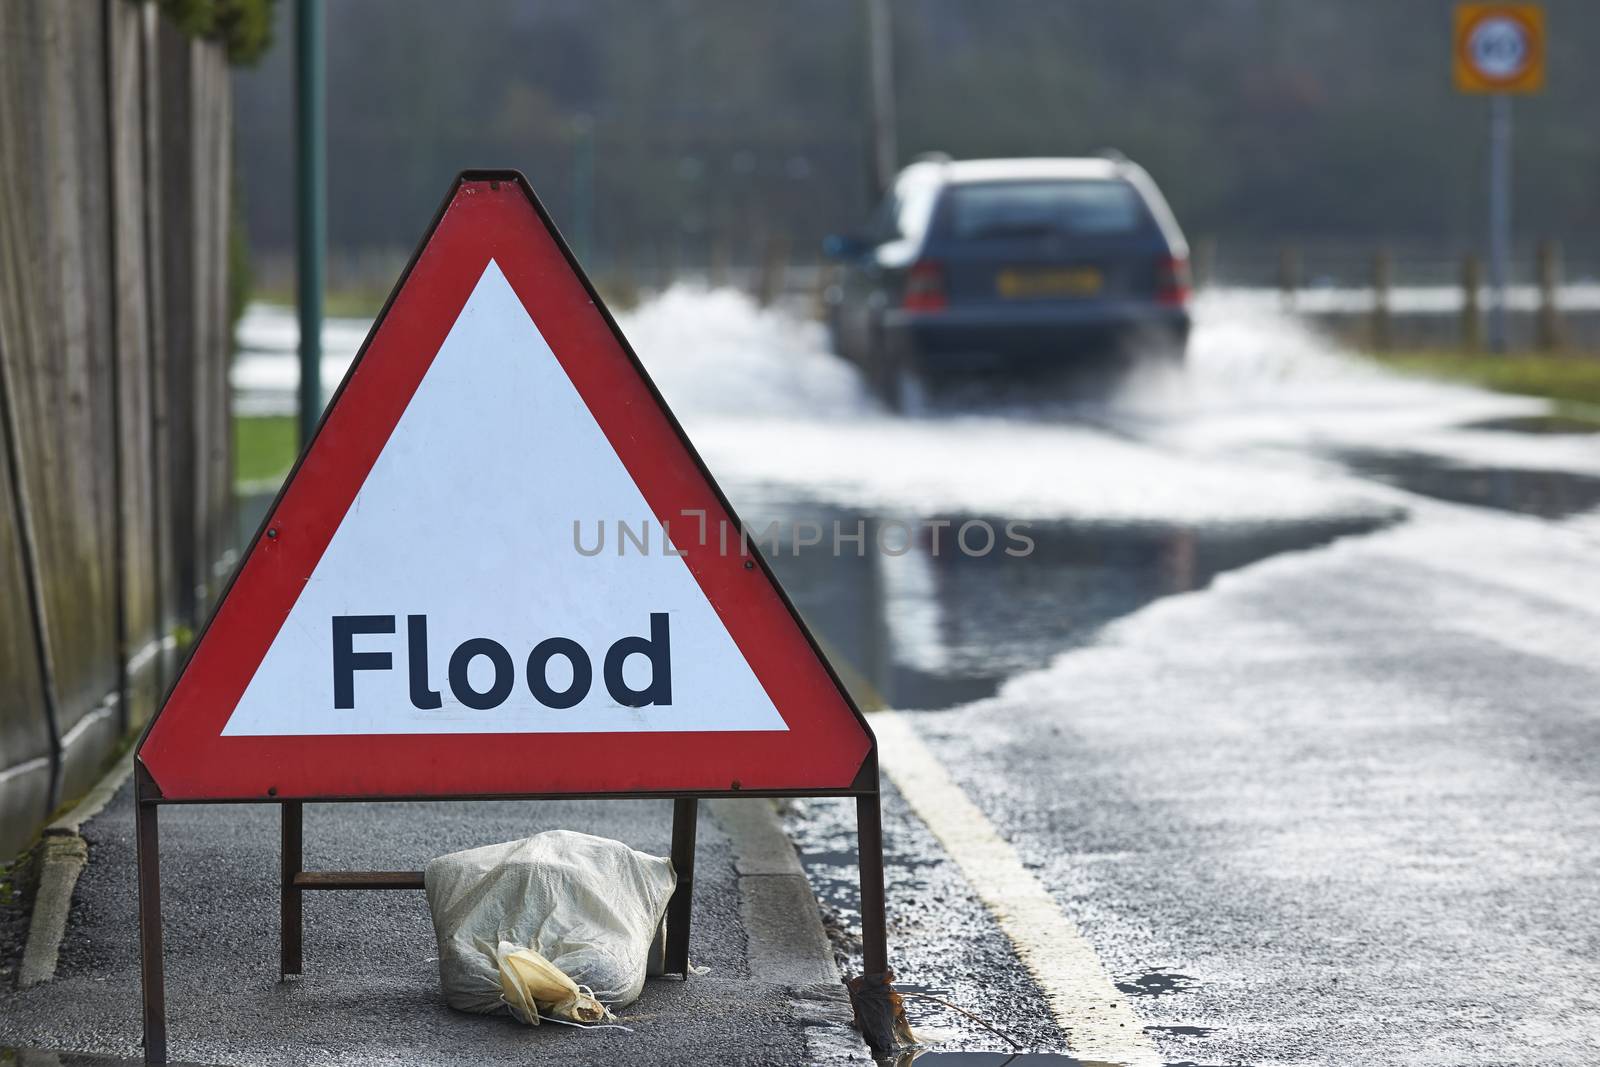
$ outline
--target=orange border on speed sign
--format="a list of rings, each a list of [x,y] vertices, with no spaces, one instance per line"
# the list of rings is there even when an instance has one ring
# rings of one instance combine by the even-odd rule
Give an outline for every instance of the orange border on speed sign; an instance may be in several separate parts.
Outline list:
[[[1461,3],[1454,8],[1453,63],[1455,85],[1459,91],[1478,93],[1530,93],[1542,90],[1545,78],[1545,27],[1543,5],[1531,3],[1506,4],[1500,3]],[[1522,27],[1527,45],[1527,58],[1518,71],[1507,77],[1497,77],[1481,69],[1473,60],[1470,53],[1470,41],[1475,30],[1489,19],[1506,19],[1517,23]]]

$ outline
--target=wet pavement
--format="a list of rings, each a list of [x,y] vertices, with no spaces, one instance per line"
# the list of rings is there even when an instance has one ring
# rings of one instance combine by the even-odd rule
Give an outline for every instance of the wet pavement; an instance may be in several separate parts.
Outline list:
[[[919,735],[1090,942],[1166,1064],[1581,1064],[1600,1057],[1598,1040],[1568,1021],[1593,1016],[1600,893],[1581,874],[1595,863],[1600,810],[1592,759],[1600,598],[1591,525],[1600,500],[1600,454],[1585,422],[1561,419],[1539,402],[1387,377],[1283,322],[1202,320],[1189,373],[1097,400],[978,388],[903,419],[882,414],[815,374],[807,418],[782,405],[753,419],[688,378],[719,358],[633,338],[704,450],[750,524],[907,524],[922,531],[906,554],[858,556],[784,542],[773,564],[863,705],[909,710]],[[1007,1039],[930,1000],[908,1001],[913,1024],[943,1039],[920,1063],[1071,1062],[1072,1039],[968,881],[890,783],[886,803],[892,956],[903,983],[975,1014]],[[838,803],[794,801],[787,818],[845,961],[857,951],[853,821]],[[933,551],[926,529],[1024,518],[1035,549],[1024,558]],[[790,349],[776,381],[807,360],[792,330],[766,347]],[[797,442],[795,449],[763,454],[765,440]]]
[[[1600,1043],[1586,1022],[1600,1016],[1600,765],[1600,661],[1593,636],[1600,631],[1600,437],[1539,401],[1390,377],[1274,314],[1202,303],[1188,371],[1133,380],[1111,397],[1086,398],[980,382],[909,418],[883,412],[851,369],[822,350],[820,329],[728,294],[677,290],[623,317],[623,327],[749,525],[780,524],[773,566],[862,706],[894,707],[1089,944],[1163,1064],[1387,1063],[1432,1067],[1597,1063]],[[884,787],[891,953],[914,1025],[936,1041],[921,1065],[1074,1064],[1073,1006],[1051,1002],[977,889],[890,779]],[[785,817],[847,970],[860,950],[853,811],[841,801],[792,800]],[[257,409],[270,410],[281,367],[264,357],[248,364]],[[949,535],[974,522],[1002,532],[995,552],[964,553]],[[832,529],[890,538],[903,552],[834,550]],[[1007,555],[1006,524],[1022,523],[1030,550]],[[860,1054],[836,1049],[827,1062],[861,1062]]]
[[[850,1029],[843,989],[826,969],[787,965],[781,973],[752,973],[738,839],[719,820],[715,804],[700,809],[690,952],[693,966],[707,968],[686,981],[671,977],[649,979],[637,1001],[617,1011],[625,1031],[523,1025],[506,1016],[478,1016],[448,1009],[439,993],[438,946],[422,892],[318,892],[305,896],[304,974],[279,981],[279,814],[274,804],[168,805],[161,810],[162,886],[169,1049],[176,1061],[253,1065],[439,1065],[674,1063],[766,1064],[815,1062],[817,1048],[866,1051]],[[125,784],[105,810],[83,826],[91,860],[80,878],[55,980],[24,990],[0,989],[0,1039],[15,1046],[90,1049],[130,1063],[140,1050],[140,994],[131,785]],[[563,827],[615,838],[656,856],[668,852],[673,813],[667,800],[306,804],[305,861],[310,870],[415,870],[446,852]],[[25,1052],[21,1064],[54,1064],[53,1052]],[[763,928],[768,937],[799,938],[779,921]],[[762,958],[792,964],[780,947]]]
[[[1098,642],[1010,685],[999,699],[915,719],[926,742],[1079,924],[1148,1026],[1168,1060],[1213,1063],[1593,1063],[1593,1036],[1571,1022],[1594,1015],[1597,832],[1595,695],[1593,544],[1510,518],[1446,530],[1402,529],[1257,566],[1200,597],[1171,599],[1126,620]],[[928,901],[898,901],[920,912],[900,940],[947,921],[924,914]],[[976,989],[958,1004],[993,1005]],[[936,982],[938,964],[910,976]]]

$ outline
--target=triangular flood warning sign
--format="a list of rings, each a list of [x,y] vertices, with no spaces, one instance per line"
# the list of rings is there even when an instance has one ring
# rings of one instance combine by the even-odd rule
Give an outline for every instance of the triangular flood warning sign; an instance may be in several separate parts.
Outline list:
[[[519,174],[466,174],[459,179],[200,639],[189,662],[137,751],[162,795],[173,800],[849,790],[872,750],[872,737],[765,567],[741,542],[735,518]]]

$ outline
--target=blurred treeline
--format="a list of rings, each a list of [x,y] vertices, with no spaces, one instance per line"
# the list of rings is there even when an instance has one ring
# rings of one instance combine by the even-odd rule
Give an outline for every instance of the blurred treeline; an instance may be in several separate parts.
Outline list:
[[[455,172],[465,167],[514,166],[526,171],[562,226],[593,262],[702,263],[719,254],[749,258],[777,234],[804,260],[824,233],[856,225],[868,209],[865,16],[861,0],[478,0],[334,0],[327,13],[330,234],[336,257],[411,246]],[[1487,100],[1457,94],[1450,83],[1449,0],[892,0],[901,160],[935,148],[958,156],[1085,153],[1113,145],[1146,165],[1163,185],[1189,233],[1261,241],[1329,238],[1472,244],[1483,230]],[[1552,39],[1547,92],[1516,103],[1516,201],[1519,230],[1557,235],[1578,246],[1600,231],[1600,63],[1600,2],[1547,0]],[[281,4],[275,45],[256,69],[237,74],[237,146],[252,241],[268,253],[292,245],[291,5]]]

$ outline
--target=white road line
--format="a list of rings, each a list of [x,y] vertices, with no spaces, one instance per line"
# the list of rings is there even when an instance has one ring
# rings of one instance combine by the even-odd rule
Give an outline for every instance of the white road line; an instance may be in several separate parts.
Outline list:
[[[883,768],[903,796],[959,866],[971,886],[996,919],[1043,992],[1073,1054],[1081,1059],[1105,1061],[1137,1067],[1153,1067],[1161,1062],[1132,1007],[1120,993],[1092,947],[1014,851],[918,737],[907,718],[890,710],[870,715]]]

